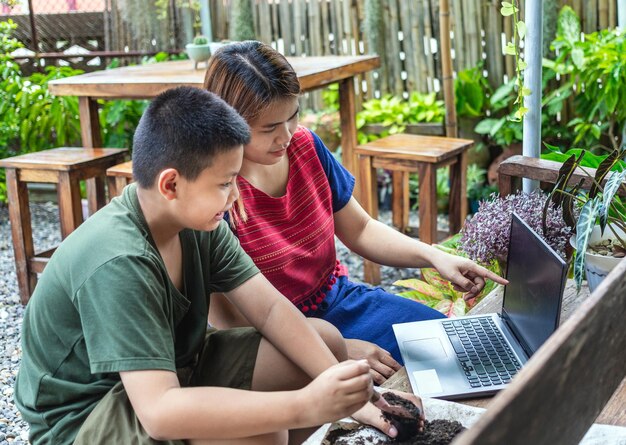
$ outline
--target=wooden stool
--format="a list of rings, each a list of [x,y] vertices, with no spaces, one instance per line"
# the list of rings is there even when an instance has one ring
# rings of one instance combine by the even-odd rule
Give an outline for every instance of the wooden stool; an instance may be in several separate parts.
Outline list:
[[[107,169],[106,173],[108,182],[109,199],[119,196],[125,186],[132,182],[132,161],[128,161],[114,166]]]
[[[466,183],[467,151],[473,144],[472,140],[404,134],[396,134],[356,147],[355,153],[358,157],[359,177],[361,182],[360,203],[375,220],[378,216],[378,197],[376,168],[391,170],[393,174],[393,191],[392,202],[393,222],[401,231],[406,232],[408,225],[409,208],[408,191],[408,173],[417,171],[419,182],[419,228],[418,235],[421,241],[430,244],[437,241],[437,218],[436,169],[446,166],[450,167],[449,225],[451,235],[459,231],[467,214]],[[369,261],[364,261],[364,280],[373,284],[380,284],[380,266]]]
[[[62,239],[66,237],[82,223],[83,219],[79,180],[98,178],[103,182],[107,168],[124,160],[128,149],[104,149],[58,148],[8,158],[0,160],[0,167],[6,168],[6,177],[12,235],[18,285],[22,303],[26,305],[37,283],[37,274],[42,272],[55,248],[35,254],[33,242],[27,183],[56,183]],[[100,207],[105,204],[104,188],[100,187],[97,191],[97,201]]]

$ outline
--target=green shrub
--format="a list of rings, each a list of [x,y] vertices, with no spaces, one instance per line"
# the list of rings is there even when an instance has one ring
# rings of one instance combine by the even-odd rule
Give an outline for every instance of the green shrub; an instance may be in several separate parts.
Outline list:
[[[407,124],[428,123],[436,123],[443,122],[445,113],[443,101],[436,99],[436,93],[422,94],[418,92],[412,92],[407,100],[397,96],[386,95],[379,99],[372,99],[363,103],[362,110],[356,115],[356,122],[358,131],[358,142],[362,144],[393,134],[402,133],[405,129]],[[371,124],[379,124],[385,127],[381,133],[365,133],[362,128]]]
[[[618,149],[623,142],[622,135],[626,128],[626,60],[626,36],[622,29],[608,29],[581,36],[579,19],[570,7],[564,6],[559,15],[557,37],[551,46],[560,54],[554,64],[554,69],[566,79],[565,87],[577,92],[574,99],[576,116],[567,123],[575,135],[574,144],[590,149],[601,148],[611,151]]]
[[[67,67],[47,66],[43,73],[35,73],[28,77],[23,76],[11,53],[23,45],[11,36],[16,27],[12,21],[0,22],[0,103],[0,158],[8,157],[63,146],[81,146],[81,138],[78,99],[72,96],[52,96],[48,89],[48,82],[52,80],[82,74],[83,71]],[[101,101],[99,117],[103,135],[103,146],[108,147],[132,148],[132,137],[140,118],[148,103],[144,100],[131,101],[127,100]],[[170,57],[167,53],[159,53],[152,57],[144,59],[144,63],[152,63],[181,57],[177,56]],[[0,170],[0,203],[7,201],[4,168]],[[114,59],[108,67],[113,68],[119,66],[119,60]]]

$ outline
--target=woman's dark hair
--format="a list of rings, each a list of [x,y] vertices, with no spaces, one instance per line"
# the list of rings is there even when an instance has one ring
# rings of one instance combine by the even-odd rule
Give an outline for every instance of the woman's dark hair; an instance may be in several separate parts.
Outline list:
[[[167,168],[175,168],[185,179],[194,180],[205,169],[210,166],[215,156],[249,143],[250,137],[249,127],[242,117],[230,106],[216,95],[198,88],[186,87],[178,87],[163,92],[153,100],[144,113],[134,134],[133,149],[133,177],[141,188],[151,188],[160,172]]]
[[[215,93],[232,106],[250,123],[263,112],[271,104],[277,100],[300,96],[300,85],[295,71],[283,55],[269,46],[257,41],[245,41],[226,45],[215,52],[209,61],[208,67],[205,75],[204,88],[208,91]]]

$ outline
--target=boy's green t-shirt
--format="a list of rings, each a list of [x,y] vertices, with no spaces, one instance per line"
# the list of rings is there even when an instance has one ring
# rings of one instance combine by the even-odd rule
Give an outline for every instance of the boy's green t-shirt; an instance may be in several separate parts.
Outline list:
[[[211,292],[224,292],[234,289],[256,274],[258,270],[224,222],[213,232],[182,231],[180,235],[183,255],[184,293],[179,292],[170,281],[164,264],[156,248],[138,202],[135,184],[130,184],[121,196],[89,218],[61,244],[46,267],[25,312],[22,333],[22,360],[16,383],[15,399],[24,419],[30,424],[31,443],[72,443],[80,427],[97,403],[119,380],[119,371],[156,369],[174,371],[191,363],[203,341],[207,329],[208,297]]]

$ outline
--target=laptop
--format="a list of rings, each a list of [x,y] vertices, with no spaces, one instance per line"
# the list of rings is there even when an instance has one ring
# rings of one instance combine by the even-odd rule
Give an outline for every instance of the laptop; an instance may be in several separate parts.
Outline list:
[[[490,395],[505,387],[529,358],[558,327],[563,293],[567,276],[567,263],[523,221],[513,213],[507,264],[506,279],[510,282],[505,288],[501,313],[395,324],[393,328],[413,391],[420,396],[451,400]]]

